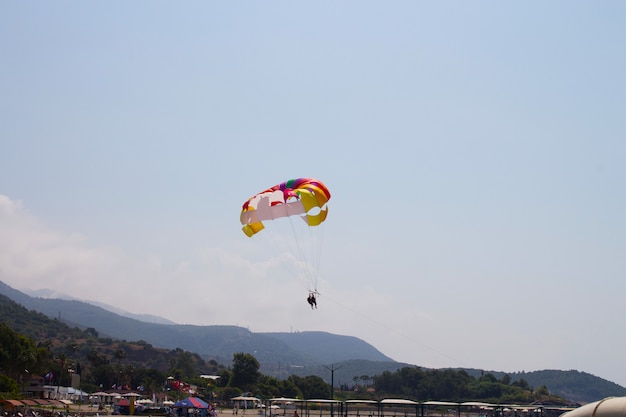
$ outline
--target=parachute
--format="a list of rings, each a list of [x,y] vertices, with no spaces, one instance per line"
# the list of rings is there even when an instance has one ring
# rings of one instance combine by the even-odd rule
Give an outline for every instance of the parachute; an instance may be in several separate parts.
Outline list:
[[[321,181],[311,178],[292,179],[267,189],[253,196],[244,202],[240,216],[243,233],[250,238],[256,238],[257,234],[275,235],[285,230],[287,224],[291,240],[287,246],[302,266],[302,280],[308,288],[309,292],[317,293],[317,272],[321,250],[321,230],[328,213],[327,203],[331,196],[329,190]]]

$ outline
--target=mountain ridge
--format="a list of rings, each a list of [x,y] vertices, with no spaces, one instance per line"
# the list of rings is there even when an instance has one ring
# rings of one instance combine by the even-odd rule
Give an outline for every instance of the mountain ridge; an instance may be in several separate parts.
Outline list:
[[[298,337],[277,337],[281,333],[254,333],[247,329],[232,325],[218,325],[204,326],[184,324],[169,324],[149,323],[118,315],[103,308],[85,302],[73,300],[35,298],[14,289],[0,280],[0,292],[25,307],[42,313],[52,318],[57,318],[81,328],[93,327],[100,335],[125,340],[144,340],[155,346],[171,349],[180,348],[205,356],[230,361],[233,354],[239,351],[253,353],[261,364],[275,365],[275,364],[308,366],[350,359],[365,359],[375,361],[394,362],[367,342],[352,336],[340,336],[325,332],[314,333],[319,343],[317,350],[307,349],[300,350],[291,346],[294,342],[301,347],[303,343],[296,343],[299,337],[309,338],[313,333],[292,333]],[[326,346],[333,346],[332,350]]]
[[[380,375],[384,372],[394,372],[405,367],[416,367],[417,365],[397,362],[384,355],[373,346],[354,336],[337,335],[319,331],[284,333],[276,332],[254,333],[242,327],[222,325],[207,326],[147,323],[128,317],[124,317],[100,307],[76,300],[46,299],[32,297],[10,287],[0,280],[0,293],[16,303],[54,319],[62,318],[67,324],[83,329],[94,328],[100,336],[123,340],[147,342],[156,347],[171,349],[180,348],[226,364],[231,362],[234,353],[243,352],[253,354],[261,365],[260,371],[267,375],[283,379],[293,375],[301,376],[316,375],[327,381],[330,377],[329,364],[337,368],[333,375],[337,384],[351,385],[355,377]],[[464,368],[471,375],[479,376],[488,372],[499,379],[506,375],[516,378],[523,378],[533,387],[547,386],[550,392],[577,402],[595,401],[610,396],[626,395],[626,388],[597,376],[573,370],[568,371],[550,370],[510,373]]]
[[[29,296],[34,298],[53,299],[59,299],[73,301],[79,301],[99,307],[121,316],[135,319],[147,323],[170,324],[179,324],[163,317],[150,314],[136,314],[107,304],[92,300],[82,300],[58,291],[47,289],[39,289],[37,290],[23,290],[24,293]]]

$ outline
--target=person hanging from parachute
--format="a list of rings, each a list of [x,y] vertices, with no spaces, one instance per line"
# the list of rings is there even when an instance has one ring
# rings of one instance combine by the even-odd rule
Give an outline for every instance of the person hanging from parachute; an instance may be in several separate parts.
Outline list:
[[[244,202],[240,216],[243,233],[251,238],[266,228],[264,223],[274,223],[291,222],[294,250],[302,268],[301,274],[306,277],[309,294],[307,300],[312,309],[317,309],[317,271],[312,270],[319,261],[319,253],[314,253],[308,258],[311,242],[305,241],[303,236],[309,235],[325,221],[328,213],[327,203],[331,196],[329,190],[321,181],[311,178],[292,179],[267,189],[253,196]],[[300,227],[304,228],[307,233],[300,234],[294,231]]]
[[[309,292],[309,295],[307,299],[308,304],[311,306],[311,309],[317,309],[317,305],[316,296],[317,291],[313,291],[315,292]]]

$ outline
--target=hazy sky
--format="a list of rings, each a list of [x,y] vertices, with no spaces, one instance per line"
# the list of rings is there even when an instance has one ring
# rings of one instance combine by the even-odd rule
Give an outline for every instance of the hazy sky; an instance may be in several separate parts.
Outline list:
[[[325,331],[362,338],[395,360],[427,367],[471,367],[508,372],[553,369],[585,371],[625,386],[626,248],[626,3],[619,1],[430,1],[347,1],[110,2],[0,2],[0,279],[18,290],[48,288],[82,299],[101,301],[132,312],[157,314],[178,323],[239,325],[256,332]],[[320,309],[313,311],[306,305],[306,290],[277,252],[246,237],[239,228],[240,205],[254,193],[296,176],[322,179],[331,191],[318,284]]]

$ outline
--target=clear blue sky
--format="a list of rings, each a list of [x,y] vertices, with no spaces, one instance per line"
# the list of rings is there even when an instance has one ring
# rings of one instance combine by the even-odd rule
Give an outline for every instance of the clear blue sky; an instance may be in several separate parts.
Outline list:
[[[585,371],[626,386],[624,323],[626,284],[626,76],[626,3],[619,1],[442,2],[382,1],[121,2],[0,2],[0,279],[17,289],[49,288],[78,298],[108,303],[132,312],[157,314],[179,323],[241,325],[253,331],[324,331],[360,337],[394,359],[426,367],[470,367],[510,372],[555,369]],[[321,178],[333,193],[325,229],[319,283],[320,309],[308,310],[305,288],[266,249],[242,235],[238,221],[241,204],[253,194],[291,177]]]

